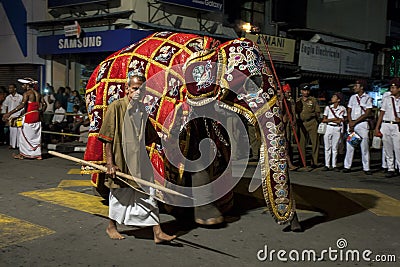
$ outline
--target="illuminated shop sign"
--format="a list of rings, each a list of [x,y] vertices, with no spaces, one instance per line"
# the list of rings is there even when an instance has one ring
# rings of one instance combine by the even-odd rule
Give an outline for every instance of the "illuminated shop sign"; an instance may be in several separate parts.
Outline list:
[[[115,30],[95,32],[89,32],[78,38],[69,38],[64,35],[44,36],[38,37],[37,46],[37,50],[39,55],[61,54],[72,53],[102,52],[113,52],[121,49],[150,35],[153,32],[149,31],[130,29],[118,29],[120,30]]]
[[[331,46],[302,40],[300,44],[299,57],[299,63],[298,63],[302,70],[321,72],[328,73],[349,75],[370,77],[372,73],[374,55],[370,53],[349,49],[345,49]]]
[[[269,58],[268,57],[267,49],[263,41],[262,43],[259,38],[265,38],[270,53],[273,60],[285,62],[294,62],[295,46],[295,40],[291,39],[274,36],[268,35],[264,35],[246,34],[246,38],[258,44],[260,48],[263,53],[265,58]]]

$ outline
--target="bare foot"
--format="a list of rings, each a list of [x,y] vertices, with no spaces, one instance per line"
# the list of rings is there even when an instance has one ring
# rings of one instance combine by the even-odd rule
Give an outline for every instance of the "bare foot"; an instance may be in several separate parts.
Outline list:
[[[14,159],[18,159],[23,160],[24,158],[25,157],[21,154],[17,154],[13,153],[12,156]]]
[[[110,221],[108,227],[107,226],[106,232],[109,236],[112,239],[116,240],[120,240],[125,239],[125,237],[121,235],[118,231],[116,226],[116,222],[111,220]]]
[[[158,244],[165,242],[169,242],[176,238],[176,235],[173,235],[171,236],[163,232],[160,226],[161,225],[155,225],[157,226],[153,226],[154,240],[155,243]]]

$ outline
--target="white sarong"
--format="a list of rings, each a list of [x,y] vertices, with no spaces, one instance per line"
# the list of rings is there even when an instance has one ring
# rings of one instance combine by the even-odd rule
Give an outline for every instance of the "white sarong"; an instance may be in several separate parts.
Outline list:
[[[109,218],[121,224],[132,226],[153,226],[159,224],[159,212],[156,200],[152,197],[141,193],[137,191],[130,188],[118,188],[114,189],[110,189],[109,204]],[[150,192],[154,193],[154,189],[150,187]]]
[[[37,122],[35,123],[23,123],[21,129],[21,131],[19,137],[19,148],[20,154],[27,158],[36,158],[41,157],[41,122]]]

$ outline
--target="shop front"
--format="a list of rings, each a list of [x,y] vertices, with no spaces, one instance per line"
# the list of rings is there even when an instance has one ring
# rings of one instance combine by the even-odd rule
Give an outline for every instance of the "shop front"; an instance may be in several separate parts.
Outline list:
[[[301,40],[299,48],[299,56],[298,65],[300,69],[301,79],[299,82],[312,82],[314,86],[311,87],[316,90],[312,93],[324,104],[328,103],[332,94],[335,92],[341,91],[348,97],[352,94],[349,84],[353,83],[356,79],[362,78],[367,80],[371,79],[374,60],[374,54],[363,51],[347,48],[343,48],[309,41]]]
[[[119,50],[146,37],[152,33],[151,31],[138,30],[134,29],[116,29],[118,30],[94,31],[80,34],[79,38],[62,35],[40,36],[37,40],[37,50],[39,55],[46,59],[46,73],[47,79],[54,87],[56,91],[58,87],[65,86],[69,86],[73,89],[79,90],[82,95],[86,87],[86,83],[93,71],[99,64],[103,60],[114,52]]]

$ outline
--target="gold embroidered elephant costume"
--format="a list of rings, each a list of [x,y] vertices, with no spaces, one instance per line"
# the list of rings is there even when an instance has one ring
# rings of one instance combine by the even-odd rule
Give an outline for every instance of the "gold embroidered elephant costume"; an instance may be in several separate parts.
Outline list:
[[[270,212],[278,223],[288,223],[295,213],[295,206],[289,178],[281,112],[276,95],[276,82],[257,44],[245,38],[236,39],[221,43],[213,38],[189,34],[166,32],[159,32],[151,35],[134,44],[117,51],[100,63],[89,79],[86,90],[86,102],[90,120],[89,137],[84,159],[97,163],[106,163],[104,145],[97,138],[107,106],[113,101],[124,96],[124,88],[128,72],[134,70],[143,72],[147,79],[145,96],[143,102],[151,122],[160,136],[168,136],[181,123],[183,117],[189,117],[193,107],[200,107],[216,103],[222,109],[239,114],[249,123],[259,127],[261,135],[260,163],[261,169],[263,194]],[[154,144],[147,149],[150,159],[158,175],[155,182],[162,185],[167,181],[178,184],[184,183],[185,162],[176,168],[170,168],[160,144]],[[216,145],[230,147],[223,142],[229,140],[211,120],[205,130],[209,138],[214,138]],[[196,139],[192,137],[180,143],[183,156],[188,157],[194,151],[190,149]],[[94,170],[86,170],[85,173],[94,173]],[[191,131],[189,135],[195,135],[196,131]]]

